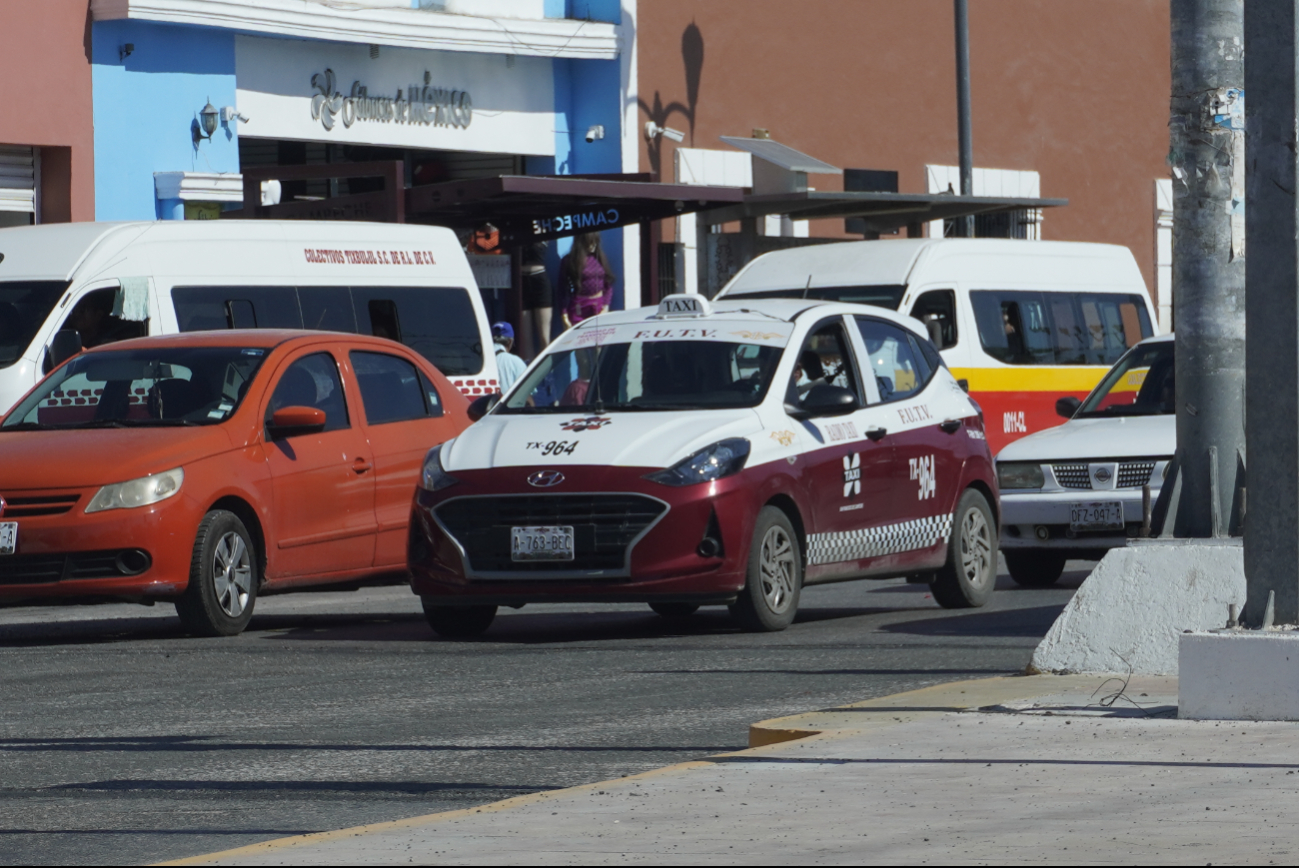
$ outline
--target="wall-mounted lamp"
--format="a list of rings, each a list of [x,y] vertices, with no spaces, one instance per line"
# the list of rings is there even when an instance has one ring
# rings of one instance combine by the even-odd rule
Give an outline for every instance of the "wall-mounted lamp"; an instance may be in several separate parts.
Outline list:
[[[589,127],[586,133],[585,138],[586,142],[590,143],[595,141],[604,139],[605,135],[605,129],[603,125],[596,124]]]
[[[652,121],[647,121],[645,125],[645,135],[647,140],[651,141],[658,136],[662,136],[672,140],[678,143],[683,142],[685,135],[683,132],[669,127],[662,127]]]
[[[126,58],[130,56],[134,51],[135,47],[133,43],[125,43],[119,47],[119,59],[124,62]]]
[[[236,108],[232,106],[225,106],[220,111],[220,117],[222,122],[228,124],[236,120],[240,121],[244,123],[248,123],[250,119],[238,112]]]
[[[199,124],[193,128],[193,139],[196,147],[202,139],[210,139],[217,129],[219,118],[219,110],[213,106],[209,99],[206,105],[199,113]]]

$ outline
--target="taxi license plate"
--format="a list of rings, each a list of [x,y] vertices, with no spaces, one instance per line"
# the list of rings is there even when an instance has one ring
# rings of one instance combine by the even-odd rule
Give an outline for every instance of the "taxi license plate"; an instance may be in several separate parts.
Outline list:
[[[1071,505],[1071,514],[1070,529],[1074,531],[1121,529],[1125,527],[1122,502],[1094,502],[1092,503],[1076,503]]]
[[[18,526],[17,522],[0,522],[0,555],[12,555],[15,551]]]
[[[522,561],[574,561],[574,529],[570,526],[527,526],[512,528],[512,560],[517,562]]]

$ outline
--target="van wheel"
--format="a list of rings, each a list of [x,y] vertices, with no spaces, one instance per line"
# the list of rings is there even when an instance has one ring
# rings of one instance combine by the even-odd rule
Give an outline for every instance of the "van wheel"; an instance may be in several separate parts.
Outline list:
[[[995,588],[997,561],[997,541],[995,521],[986,499],[977,490],[967,489],[960,498],[955,513],[947,560],[931,586],[934,598],[942,607],[952,609],[981,607],[986,603]]]
[[[203,636],[234,636],[246,629],[252,615],[259,581],[257,552],[251,536],[240,519],[235,514],[225,510],[212,510],[200,522],[192,555],[188,588],[174,605],[186,631]]]
[[[440,605],[432,603],[430,598],[422,598],[423,608],[427,622],[436,634],[446,638],[473,638],[481,635],[490,627],[497,613],[497,605],[457,606]]]
[[[662,618],[669,620],[680,620],[688,617],[699,609],[698,605],[687,603],[657,602],[649,604],[651,609]]]
[[[1012,579],[1021,586],[1031,588],[1043,588],[1053,586],[1062,575],[1066,562],[1066,557],[1064,553],[1045,550],[1010,550],[1003,552]]]
[[[747,580],[736,601],[729,608],[732,615],[747,632],[772,632],[784,630],[792,623],[796,614],[803,580],[803,565],[797,535],[789,519],[782,510],[768,505],[762,509],[756,521],[747,564]]]

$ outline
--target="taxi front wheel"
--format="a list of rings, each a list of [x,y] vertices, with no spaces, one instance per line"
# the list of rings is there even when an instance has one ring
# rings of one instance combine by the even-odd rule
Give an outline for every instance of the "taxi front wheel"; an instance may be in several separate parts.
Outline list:
[[[767,506],[762,509],[756,521],[748,559],[746,583],[735,603],[730,606],[730,612],[745,630],[751,632],[773,632],[783,630],[791,624],[796,614],[803,581],[803,564],[797,535],[787,515],[778,508]]]
[[[422,598],[423,608],[427,622],[438,635],[448,638],[470,638],[479,636],[489,628],[497,613],[497,605],[458,606],[436,605],[427,598]]]
[[[192,555],[189,583],[184,595],[174,605],[186,631],[202,636],[234,636],[246,629],[252,614],[259,580],[258,571],[259,562],[251,536],[242,522],[235,514],[225,510],[214,510],[206,514],[199,526]]]
[[[942,607],[952,609],[981,607],[986,603],[995,588],[996,579],[997,549],[996,524],[986,498],[977,490],[967,489],[960,498],[955,513],[947,560],[943,567],[938,570],[932,589],[933,597]]]

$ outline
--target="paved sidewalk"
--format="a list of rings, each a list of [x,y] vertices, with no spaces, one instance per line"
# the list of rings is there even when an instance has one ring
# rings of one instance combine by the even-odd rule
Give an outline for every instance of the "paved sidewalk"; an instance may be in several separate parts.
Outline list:
[[[1088,676],[1034,676],[955,683],[756,725],[750,735],[757,748],[598,784],[516,798],[480,808],[276,841],[186,860],[198,864],[483,864],[728,863],[1180,863],[1211,864],[1294,862],[1299,854],[1292,830],[1299,821],[1299,724],[1182,721],[1175,718],[1176,679],[1134,678],[1120,697],[1113,696],[1123,682]]]

